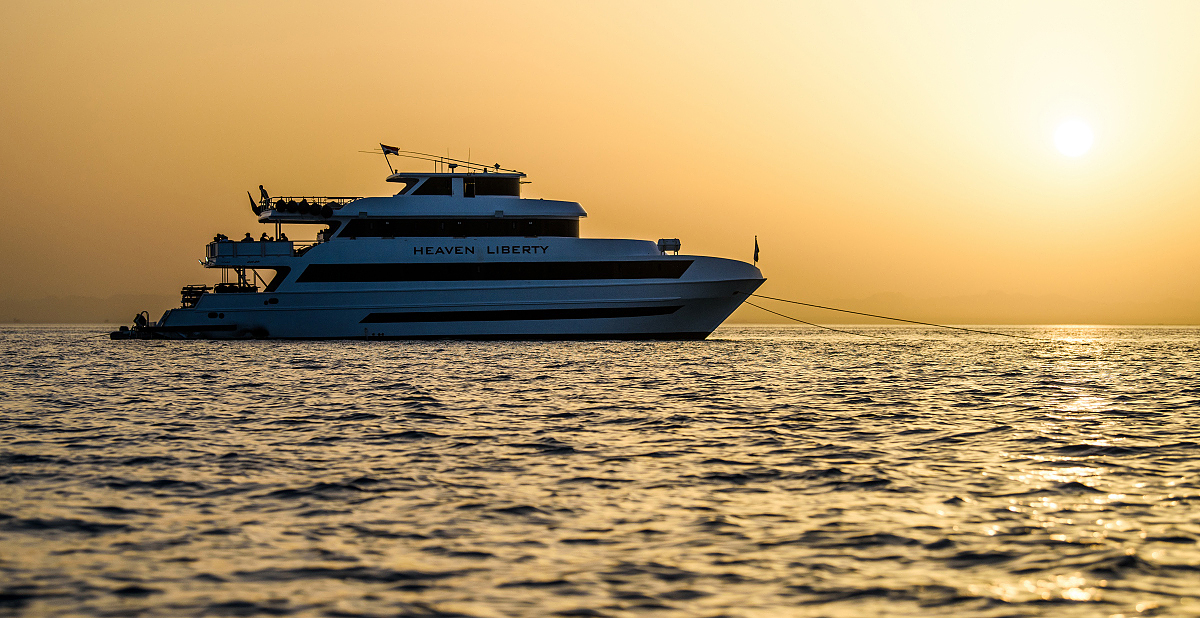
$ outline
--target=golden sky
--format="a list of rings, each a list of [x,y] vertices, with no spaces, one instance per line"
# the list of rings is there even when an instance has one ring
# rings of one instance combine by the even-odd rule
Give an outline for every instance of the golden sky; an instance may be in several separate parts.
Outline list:
[[[682,239],[684,252],[749,259],[758,234],[768,295],[953,321],[1200,323],[1200,2],[479,2],[427,3],[187,2],[6,2],[0,4],[0,182],[7,216],[0,251],[0,301],[53,295],[176,294],[181,285],[217,280],[195,262],[214,233],[261,232],[244,194],[262,184],[275,194],[380,195],[389,193],[382,157],[360,154],[380,143],[522,169],[530,175],[529,196],[580,201],[588,211],[584,236]],[[1096,140],[1086,155],[1068,158],[1054,147],[1054,130],[1070,117],[1090,125]],[[744,321],[774,321],[751,307],[735,316]],[[834,315],[796,312],[810,320],[856,321]]]

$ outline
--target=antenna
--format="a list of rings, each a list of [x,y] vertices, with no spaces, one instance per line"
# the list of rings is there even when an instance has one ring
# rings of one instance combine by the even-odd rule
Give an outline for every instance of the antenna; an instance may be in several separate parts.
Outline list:
[[[435,155],[411,151],[406,151],[390,149],[387,154],[393,154],[397,156],[413,159],[433,162],[435,174],[444,172],[446,168],[455,169],[462,166],[467,172],[480,173],[490,168],[486,165],[452,158],[447,155]],[[524,177],[525,173],[515,170],[502,168],[498,163],[490,167],[498,173],[514,174]],[[472,152],[469,156],[473,156]]]

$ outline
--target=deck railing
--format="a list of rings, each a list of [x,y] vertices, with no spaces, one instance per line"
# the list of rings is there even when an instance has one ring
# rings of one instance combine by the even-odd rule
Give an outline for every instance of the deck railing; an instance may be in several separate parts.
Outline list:
[[[221,257],[269,257],[290,256],[294,255],[294,243],[290,241],[238,241],[228,240],[211,242],[207,245],[206,257],[210,259]]]
[[[333,210],[337,210],[349,203],[362,198],[356,197],[304,196],[280,196],[274,197],[260,198],[259,205],[261,211],[273,210],[279,212],[318,215],[323,208],[327,207]]]

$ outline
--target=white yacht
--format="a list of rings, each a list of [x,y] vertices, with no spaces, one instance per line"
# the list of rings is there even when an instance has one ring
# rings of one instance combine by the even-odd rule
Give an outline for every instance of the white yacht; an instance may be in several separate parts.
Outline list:
[[[255,338],[326,339],[490,338],[703,339],[765,281],[756,265],[729,259],[679,254],[679,240],[580,239],[580,219],[587,215],[578,202],[521,198],[524,173],[384,147],[384,153],[432,161],[434,172],[395,172],[385,179],[400,186],[394,195],[383,197],[269,197],[266,192],[250,203],[260,223],[274,225],[275,236],[232,240],[220,235],[207,246],[202,266],[222,271],[222,284],[183,287],[181,307],[166,311],[156,323],[143,311],[131,329],[123,327],[112,338]],[[317,230],[315,242],[286,241],[286,232],[301,224]]]

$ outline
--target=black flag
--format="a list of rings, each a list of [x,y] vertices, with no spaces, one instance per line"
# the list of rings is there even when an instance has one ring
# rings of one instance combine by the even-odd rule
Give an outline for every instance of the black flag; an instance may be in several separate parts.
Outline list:
[[[753,257],[754,264],[756,265],[759,260],[759,245],[757,240],[757,236],[755,236],[754,252]]]
[[[386,156],[387,154],[398,155],[399,151],[398,148],[385,145],[381,143],[380,145],[384,155]]]
[[[253,200],[252,196],[249,191],[247,191],[248,197],[250,201],[252,210],[256,216],[261,214],[261,207]]]

